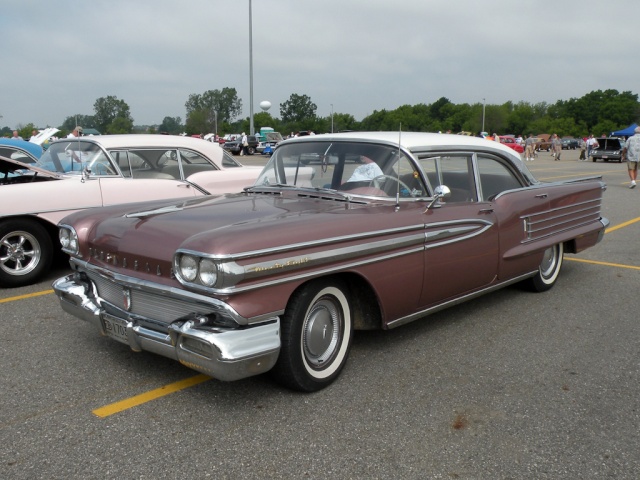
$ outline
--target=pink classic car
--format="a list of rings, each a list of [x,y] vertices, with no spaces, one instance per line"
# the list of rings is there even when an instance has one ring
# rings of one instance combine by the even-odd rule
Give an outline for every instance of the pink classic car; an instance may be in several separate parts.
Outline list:
[[[74,272],[53,283],[63,310],[93,324],[100,333],[133,348],[158,353],[220,380],[234,380],[269,371],[281,385],[303,391],[316,391],[336,380],[347,360],[354,330],[394,328],[507,285],[520,283],[537,292],[549,290],[557,282],[565,254],[575,254],[600,242],[609,220],[600,216],[604,183],[597,177],[547,183],[536,180],[515,151],[501,144],[473,137],[419,133],[373,132],[306,136],[281,142],[254,185],[243,192],[217,197],[110,207],[72,214],[60,222],[60,241]]]
[[[36,164],[26,164],[0,156],[0,280],[0,287],[14,287],[33,283],[49,270],[53,257],[59,250],[57,224],[60,219],[74,211],[135,201],[192,197],[238,191],[254,182],[261,168],[243,166],[216,144],[202,140],[176,136],[154,135],[115,135],[111,136],[94,136],[60,140],[52,143]]]

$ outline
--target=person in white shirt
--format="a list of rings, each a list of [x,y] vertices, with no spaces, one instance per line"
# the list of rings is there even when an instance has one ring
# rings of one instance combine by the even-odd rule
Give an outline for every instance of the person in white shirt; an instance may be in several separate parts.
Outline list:
[[[623,153],[625,154],[627,161],[628,173],[631,181],[629,188],[632,189],[636,187],[638,164],[640,161],[640,126],[635,128],[635,134],[627,140],[623,149]]]
[[[350,178],[346,181],[349,182],[369,181],[379,176],[383,175],[381,168],[370,158],[365,156],[361,156],[362,165],[358,166],[354,171]]]
[[[66,137],[69,138],[76,138],[81,136],[83,131],[82,127],[78,126],[76,126],[72,132]]]
[[[599,147],[599,142],[594,138],[593,134],[591,134],[588,139],[586,143],[587,143],[587,159],[591,156],[591,152]]]

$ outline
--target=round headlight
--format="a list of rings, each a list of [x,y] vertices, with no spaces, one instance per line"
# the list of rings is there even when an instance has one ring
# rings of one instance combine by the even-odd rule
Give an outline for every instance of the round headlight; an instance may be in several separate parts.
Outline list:
[[[75,232],[71,232],[69,236],[69,244],[68,249],[77,252],[79,247],[78,246],[78,241],[77,236],[73,233]]]
[[[217,277],[217,268],[215,262],[209,259],[201,259],[199,267],[199,277],[201,282],[204,286],[211,287],[216,283]]]
[[[179,265],[180,269],[180,273],[184,280],[191,282],[195,280],[197,273],[198,267],[196,258],[192,256],[188,255],[182,255],[180,259]]]
[[[61,245],[63,249],[67,249],[69,246],[70,241],[69,236],[70,238],[70,234],[69,230],[63,228],[59,230],[59,240]]]

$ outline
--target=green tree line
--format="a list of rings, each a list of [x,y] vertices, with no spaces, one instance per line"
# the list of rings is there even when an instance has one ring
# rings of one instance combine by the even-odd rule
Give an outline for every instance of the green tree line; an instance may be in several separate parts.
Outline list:
[[[640,119],[640,104],[636,93],[609,89],[593,91],[580,98],[560,100],[553,104],[509,101],[501,105],[477,103],[455,104],[443,96],[431,104],[402,105],[393,110],[376,110],[358,122],[352,114],[337,112],[324,117],[317,116],[317,106],[308,95],[294,93],[284,102],[279,105],[279,117],[274,117],[266,110],[254,114],[254,128],[257,132],[262,127],[271,127],[284,134],[306,130],[321,133],[350,130],[372,131],[391,130],[438,132],[469,132],[476,134],[483,130],[487,132],[522,134],[556,133],[561,136],[580,137],[592,133],[597,136],[626,127]],[[140,132],[178,134],[234,133],[251,130],[249,117],[241,118],[242,102],[235,88],[226,87],[221,90],[209,90],[201,94],[191,94],[185,103],[186,119],[184,124],[180,117],[165,117],[159,125],[136,127],[126,102],[114,96],[101,97],[95,101],[93,115],[80,114],[68,116],[59,127],[63,136],[79,125],[108,134]],[[17,128],[22,138],[28,138],[36,126],[30,123]],[[12,129],[5,127],[1,131],[4,136],[10,136]]]

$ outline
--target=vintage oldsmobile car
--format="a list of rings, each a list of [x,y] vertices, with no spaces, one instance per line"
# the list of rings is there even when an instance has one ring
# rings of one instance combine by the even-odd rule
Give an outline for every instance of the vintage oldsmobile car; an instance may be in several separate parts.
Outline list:
[[[515,151],[496,142],[458,135],[372,132],[308,136],[284,141],[278,146],[254,186],[240,193],[206,198],[111,207],[72,214],[60,222],[60,241],[74,272],[53,282],[63,310],[93,324],[101,333],[133,348],[163,355],[220,380],[234,380],[270,371],[281,384],[302,391],[317,391],[334,381],[347,361],[354,329],[390,329],[504,286],[521,282],[537,292],[551,289],[558,277],[565,253],[578,253],[599,242],[609,221],[601,216],[603,184],[599,176],[552,183],[537,182]],[[319,157],[319,162],[301,162],[307,157]],[[347,161],[358,155],[360,162]]]
[[[159,135],[110,135],[65,139],[52,142],[36,163],[26,163],[15,160],[18,156],[0,157],[0,287],[15,287],[34,283],[49,270],[58,242],[57,223],[66,215],[77,210],[142,200],[167,199],[233,192],[253,184],[262,169],[255,167],[244,167],[221,149],[218,144],[186,137]]]

